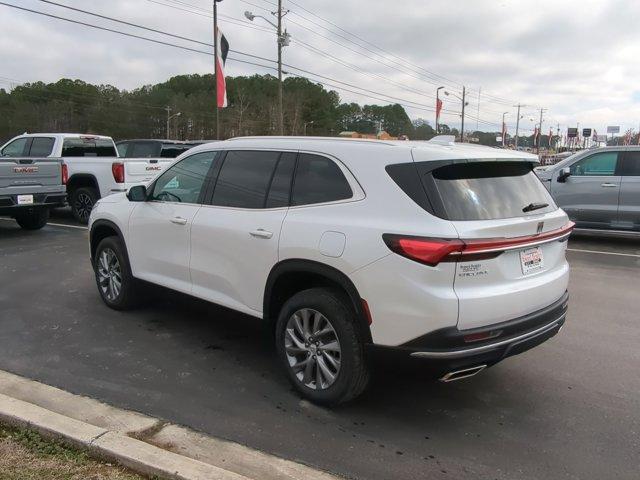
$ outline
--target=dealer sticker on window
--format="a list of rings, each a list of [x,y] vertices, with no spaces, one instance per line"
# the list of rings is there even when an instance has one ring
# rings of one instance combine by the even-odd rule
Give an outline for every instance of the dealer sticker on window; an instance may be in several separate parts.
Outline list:
[[[544,267],[542,249],[539,247],[534,247],[524,250],[520,251],[520,256],[523,274],[526,275],[542,270]]]
[[[18,195],[17,197],[17,201],[18,205],[34,204],[32,203],[34,203],[33,196],[34,195]]]

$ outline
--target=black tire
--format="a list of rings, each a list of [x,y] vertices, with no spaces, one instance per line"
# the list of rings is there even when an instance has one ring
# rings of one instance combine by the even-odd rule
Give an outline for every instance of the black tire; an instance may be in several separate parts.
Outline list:
[[[73,216],[79,222],[83,224],[88,224],[89,216],[93,207],[100,197],[99,193],[96,189],[89,187],[82,187],[75,190],[71,193],[71,198],[70,202]]]
[[[97,287],[101,297],[105,304],[111,308],[117,310],[127,310],[136,307],[139,300],[139,296],[137,280],[132,276],[124,245],[117,236],[104,238],[98,245],[93,261],[93,266]],[[117,262],[119,273],[120,287],[117,295],[112,295],[115,291],[110,289],[109,281],[104,282],[106,268],[101,268],[104,252],[108,259],[113,254]],[[107,262],[109,267],[115,267],[115,262]]]
[[[356,315],[347,297],[338,290],[327,288],[313,288],[297,293],[285,302],[279,314],[275,330],[277,354],[292,384],[301,395],[314,403],[331,406],[346,402],[355,398],[363,392],[369,383],[370,369],[365,357],[364,343],[356,324]],[[321,313],[330,324],[339,344],[340,350],[339,358],[340,366],[334,381],[328,387],[319,389],[307,385],[299,378],[291,365],[285,340],[288,321],[298,312],[309,309]],[[311,353],[297,353],[303,358]],[[324,353],[320,352],[318,358]]]
[[[33,209],[26,213],[19,214],[14,218],[20,227],[26,230],[39,230],[45,226],[49,218],[49,210],[46,208],[36,208],[38,209]]]

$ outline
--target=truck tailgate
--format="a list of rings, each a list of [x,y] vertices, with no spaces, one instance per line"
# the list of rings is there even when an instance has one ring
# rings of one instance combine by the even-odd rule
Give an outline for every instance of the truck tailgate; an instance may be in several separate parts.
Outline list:
[[[171,164],[174,159],[157,159],[142,158],[138,159],[122,159],[125,166],[125,180],[127,184],[144,184],[151,181]]]
[[[48,158],[44,159],[34,158],[0,158],[0,188],[39,186],[60,186],[62,183],[62,173],[61,160]]]

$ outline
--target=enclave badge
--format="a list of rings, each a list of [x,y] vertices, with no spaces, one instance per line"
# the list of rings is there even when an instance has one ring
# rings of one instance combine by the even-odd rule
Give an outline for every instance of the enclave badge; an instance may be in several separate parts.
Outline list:
[[[544,222],[539,222],[537,225],[537,231],[536,233],[538,234],[542,233],[544,225]]]

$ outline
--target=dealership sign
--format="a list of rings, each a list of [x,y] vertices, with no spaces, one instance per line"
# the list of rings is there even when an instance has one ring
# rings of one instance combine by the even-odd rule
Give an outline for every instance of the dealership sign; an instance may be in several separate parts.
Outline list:
[[[567,129],[567,137],[570,138],[574,138],[578,136],[578,130],[579,129],[570,127],[570,128]]]
[[[584,128],[582,132],[582,136],[585,137],[591,137],[592,131],[592,129],[590,128]]]
[[[620,132],[620,126],[607,126],[607,133],[610,134],[615,134]]]

